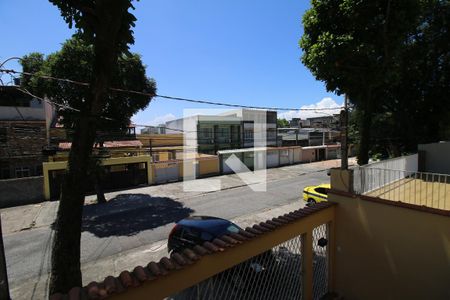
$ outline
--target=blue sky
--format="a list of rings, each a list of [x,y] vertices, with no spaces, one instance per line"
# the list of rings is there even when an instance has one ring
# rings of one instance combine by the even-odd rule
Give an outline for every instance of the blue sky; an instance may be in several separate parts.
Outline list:
[[[327,91],[323,83],[316,80],[300,61],[301,53],[298,43],[303,31],[301,21],[302,15],[309,6],[309,1],[291,0],[278,1],[260,0],[236,0],[218,1],[196,0],[143,0],[136,3],[135,15],[138,19],[135,30],[135,45],[131,46],[132,51],[140,53],[147,68],[147,74],[156,80],[159,94],[189,98],[259,106],[298,107],[332,107],[343,103],[343,98]],[[35,51],[47,54],[58,50],[62,42],[73,33],[62,20],[56,7],[43,0],[0,0],[0,31],[2,38],[0,50],[0,61],[12,56],[20,56]],[[154,99],[146,110],[137,114],[133,120],[139,124],[156,124],[174,117],[182,117],[184,108],[219,108],[215,106],[202,105],[159,99]],[[289,118],[295,116],[307,117],[312,115],[293,111],[282,114]],[[7,68],[20,68],[16,62],[10,62]]]

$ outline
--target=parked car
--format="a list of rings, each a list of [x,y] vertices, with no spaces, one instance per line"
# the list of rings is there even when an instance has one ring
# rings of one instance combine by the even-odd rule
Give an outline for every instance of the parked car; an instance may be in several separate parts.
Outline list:
[[[229,233],[238,233],[241,228],[237,225],[227,220],[215,217],[207,216],[192,216],[181,220],[174,226],[169,235],[168,242],[168,248],[169,252],[175,252],[180,251],[186,248],[191,248],[196,245],[200,245],[207,241],[211,241],[216,238]]]
[[[168,250],[170,253],[175,252],[180,252],[187,248],[192,248],[196,245],[200,245],[207,241],[211,241],[220,236],[230,233],[238,233],[241,229],[239,226],[228,220],[220,218],[208,216],[192,216],[181,220],[174,226],[169,235],[168,242]],[[278,260],[273,254],[271,249],[261,254],[253,257],[217,275],[219,280],[225,286],[235,289],[241,293],[248,294],[252,289],[248,288],[251,284],[250,280],[254,280],[254,276],[261,278],[265,277],[267,272],[272,268],[278,264]],[[193,289],[185,292],[192,296]],[[176,299],[185,299],[183,298],[177,297]]]
[[[305,187],[303,190],[303,200],[305,201],[307,206],[310,206],[323,201],[327,201],[328,195],[328,191],[330,190],[331,186],[330,184],[319,184],[321,185],[309,186]]]

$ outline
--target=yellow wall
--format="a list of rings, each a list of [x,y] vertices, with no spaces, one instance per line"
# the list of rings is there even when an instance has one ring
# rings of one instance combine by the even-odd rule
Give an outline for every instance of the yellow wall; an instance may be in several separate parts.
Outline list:
[[[412,209],[375,202],[341,194],[329,194],[329,201],[339,203],[336,207],[336,271],[335,275],[336,291],[346,299],[450,299],[450,217]]]
[[[152,147],[171,146],[183,146],[183,134],[139,134],[135,136],[137,137],[136,138],[141,141],[144,147],[149,147],[151,142]]]
[[[147,177],[149,184],[153,183],[154,173],[153,168],[151,164],[151,160],[150,156],[146,155],[137,156],[116,158],[102,159],[102,165],[108,166],[124,164],[137,163],[147,163],[148,168],[147,169]],[[56,170],[65,170],[67,167],[67,161],[58,161],[56,162],[44,162],[43,165],[44,187],[44,196],[46,200],[50,200],[50,186],[49,171]]]
[[[219,175],[220,170],[219,167],[219,161],[218,157],[214,157],[216,158],[200,159],[199,162],[199,170],[200,176],[211,175],[215,174]]]

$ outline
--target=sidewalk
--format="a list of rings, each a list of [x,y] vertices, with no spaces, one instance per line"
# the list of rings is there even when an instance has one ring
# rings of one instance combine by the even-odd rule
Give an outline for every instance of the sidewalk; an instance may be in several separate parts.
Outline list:
[[[0,209],[3,234],[6,235],[16,232],[38,228],[45,226],[49,226],[54,222],[56,215],[59,201],[47,201],[41,203],[2,209]],[[105,195],[107,199],[111,199],[121,194],[144,194],[154,197],[165,197],[173,199],[188,198],[200,196],[206,192],[185,192],[183,189],[183,182],[174,182],[165,184],[142,187],[107,193]],[[340,167],[340,159],[331,160],[302,164],[284,166],[276,168],[267,169],[267,181],[270,182],[295,177],[303,174],[322,171],[334,167]],[[236,174],[230,174],[213,177],[221,180],[222,184],[222,190],[237,188],[245,185]],[[96,195],[86,196],[85,205],[87,205],[95,203]],[[349,165],[357,164],[355,158],[349,158]],[[198,185],[209,179],[197,179]]]
[[[31,257],[34,252],[16,251],[9,264],[15,263],[15,282],[10,281],[11,294],[14,299],[42,299],[48,297],[45,293],[47,289],[50,259],[52,231],[49,226],[54,222],[59,202],[45,202],[43,203],[5,209],[1,209],[4,240],[12,240],[19,245],[25,246],[22,241],[33,244],[38,243],[34,239],[41,240],[42,248],[32,247],[25,247],[42,253],[37,257]],[[142,235],[139,228],[133,228],[136,232],[129,236],[96,237],[90,232],[83,232],[82,260],[83,283],[101,280],[106,276],[111,275],[117,276],[121,271],[159,259],[167,253],[165,238],[176,220],[172,220],[153,230],[147,230],[148,236]],[[117,201],[104,205],[92,205],[95,201],[95,196],[86,197],[86,207],[85,212],[89,212],[91,217],[101,219],[101,224],[105,217],[113,218],[127,214],[134,217],[134,210],[145,210],[148,203],[158,206],[158,197],[165,198],[171,198],[173,204],[192,204],[201,201],[206,198],[214,198],[220,195],[215,193],[193,192],[183,192],[183,182],[176,182],[167,184],[106,193],[107,199],[116,199],[122,197],[149,197],[152,201],[121,201],[126,205],[116,205]],[[288,178],[287,182],[297,182],[297,178],[305,178],[299,175],[312,174],[306,178],[313,178],[320,172],[329,168],[339,166],[340,160],[335,160],[304,164],[284,166],[267,170],[267,181],[278,185]],[[228,217],[242,227],[249,226],[299,208],[303,205],[301,201],[297,201],[292,198],[301,190],[295,191],[289,187],[286,192],[282,191],[280,195],[289,195],[290,204],[271,202],[271,208],[256,209],[251,213],[243,211],[238,217]],[[213,177],[221,179],[223,193],[230,193],[245,185],[236,174]],[[21,272],[17,268],[19,263],[28,267],[21,269],[38,268],[39,272]],[[266,193],[268,198],[272,197],[272,193]],[[201,182],[208,179],[199,179],[195,181]],[[196,211],[197,215],[203,211]],[[351,159],[350,164],[355,163]]]

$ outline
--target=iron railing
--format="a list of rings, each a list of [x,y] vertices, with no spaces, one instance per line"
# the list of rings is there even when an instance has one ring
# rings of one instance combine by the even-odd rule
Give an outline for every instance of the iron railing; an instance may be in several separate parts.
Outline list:
[[[304,233],[286,241],[259,255],[252,257],[245,261],[197,284],[169,298],[175,300],[188,300],[209,299],[213,300],[228,299],[304,299],[303,287],[304,283],[304,248]],[[323,224],[313,229],[312,233],[313,245],[313,299],[321,299],[328,291],[328,263],[329,259],[327,247],[328,239],[328,224]]]
[[[422,172],[373,168],[356,168],[354,172],[353,189],[356,194],[372,196],[394,201],[400,201],[406,203],[434,208],[446,210],[450,210],[450,175]]]

